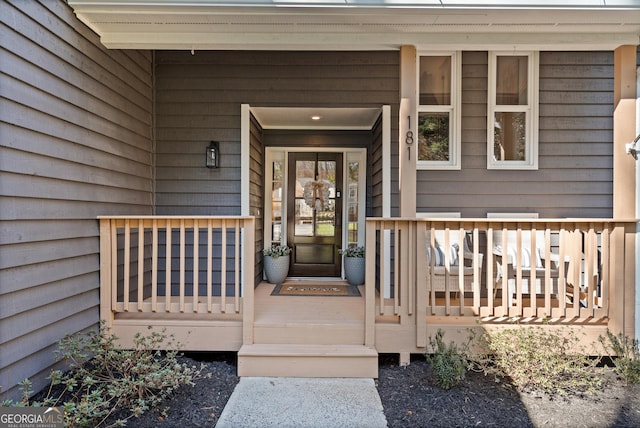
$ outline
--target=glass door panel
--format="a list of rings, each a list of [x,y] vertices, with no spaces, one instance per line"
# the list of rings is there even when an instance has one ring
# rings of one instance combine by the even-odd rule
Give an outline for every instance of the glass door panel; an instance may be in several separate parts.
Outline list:
[[[340,184],[342,180],[342,153],[309,153],[290,153],[289,187],[291,190],[289,200],[289,244],[293,249],[292,275],[308,276],[319,275],[340,275],[341,267],[341,260],[337,251],[341,244],[342,230],[340,226],[342,213]]]

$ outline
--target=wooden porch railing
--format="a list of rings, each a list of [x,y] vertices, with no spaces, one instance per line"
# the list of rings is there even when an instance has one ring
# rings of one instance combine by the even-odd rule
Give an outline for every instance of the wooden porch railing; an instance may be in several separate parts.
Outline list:
[[[385,349],[394,349],[398,331],[386,327],[393,323],[405,328],[410,346],[403,341],[404,352],[412,352],[427,345],[429,327],[435,324],[472,326],[478,320],[495,324],[511,322],[536,323],[546,320],[565,325],[586,325],[618,332],[634,333],[635,248],[636,220],[570,219],[436,219],[372,218],[366,220],[365,345],[376,348],[376,334],[386,335]],[[255,222],[254,217],[100,216],[101,317],[110,327],[118,319],[129,323],[132,331],[148,319],[156,318],[177,326],[180,320],[197,321],[202,328],[189,325],[183,329],[199,329],[197,335],[208,335],[213,321],[242,326],[230,331],[229,349],[253,342],[255,267]]]
[[[366,280],[365,344],[375,346],[375,318],[397,319],[399,323],[415,322],[417,347],[426,347],[426,328],[429,317],[441,319],[467,317],[475,317],[488,322],[537,322],[551,320],[571,324],[604,324],[613,330],[622,331],[629,322],[629,311],[623,309],[634,292],[634,264],[635,220],[570,219],[433,219],[369,218],[366,224]]]
[[[100,216],[101,317],[109,326],[117,313],[213,314],[220,315],[237,315],[253,301],[255,244],[255,222],[253,217],[118,216],[113,217]]]

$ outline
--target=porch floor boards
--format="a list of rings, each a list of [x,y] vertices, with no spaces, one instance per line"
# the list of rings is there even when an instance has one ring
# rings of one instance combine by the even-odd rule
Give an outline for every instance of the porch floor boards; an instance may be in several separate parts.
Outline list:
[[[255,304],[254,302],[255,324],[323,323],[340,324],[349,323],[364,324],[364,286],[359,286],[360,296],[309,296],[271,295],[276,285],[263,282],[255,290],[254,294]],[[317,282],[311,280],[304,280],[306,285],[313,286]],[[318,281],[325,285],[325,281]]]

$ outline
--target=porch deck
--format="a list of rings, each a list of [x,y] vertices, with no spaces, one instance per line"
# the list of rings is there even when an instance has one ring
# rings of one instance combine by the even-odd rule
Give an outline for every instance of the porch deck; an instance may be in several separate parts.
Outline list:
[[[634,254],[635,221],[589,220],[367,219],[367,275],[359,297],[284,296],[271,294],[275,286],[259,280],[254,273],[261,268],[254,251],[254,219],[249,217],[213,218],[209,217],[102,218],[101,289],[101,315],[124,345],[131,344],[134,334],[154,325],[174,335],[184,350],[238,351],[240,376],[377,376],[377,353],[396,353],[406,363],[411,353],[425,353],[429,338],[442,328],[449,340],[465,340],[469,329],[501,329],[517,323],[580,331],[586,345],[608,330],[633,334]],[[507,278],[496,275],[500,261],[488,248],[493,248],[492,231],[515,232],[520,246],[523,231],[544,231],[542,253],[556,253],[567,263],[556,273],[547,265],[524,275],[526,269],[517,252]],[[474,238],[467,255],[471,276],[464,279],[457,275],[447,254],[444,261],[445,276],[435,282],[433,260],[427,257],[428,248],[434,248],[427,236],[438,229]],[[575,300],[573,290],[580,290],[581,299]],[[509,245],[505,237],[501,244],[506,250]]]

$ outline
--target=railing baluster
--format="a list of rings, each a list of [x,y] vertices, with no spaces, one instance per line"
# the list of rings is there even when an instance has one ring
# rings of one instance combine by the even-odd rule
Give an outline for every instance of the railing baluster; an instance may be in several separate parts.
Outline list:
[[[444,287],[445,291],[445,314],[450,316],[451,312],[450,281],[450,271],[451,267],[450,254],[450,235],[449,237],[450,230],[448,226],[445,226],[444,231],[444,266],[445,270],[444,279],[445,283]]]
[[[582,233],[577,224],[574,227],[574,238],[572,241],[572,260],[574,260],[573,267],[573,301],[572,310],[569,315],[578,319],[580,315],[580,304],[579,300],[582,272]]]
[[[465,294],[464,283],[465,279],[464,264],[464,244],[465,230],[461,225],[458,231],[459,240],[458,253],[457,260],[458,258],[458,284],[459,306],[461,315],[463,315],[465,299]]]
[[[241,246],[240,241],[241,231],[240,220],[236,219],[235,222],[235,281],[234,300],[235,312],[238,313],[240,312],[240,271],[241,267],[240,260],[240,248]]]
[[[516,310],[510,309],[510,312],[518,316],[523,316],[523,286],[524,288],[522,273],[522,261],[523,257],[522,236],[522,228],[521,223],[518,223],[516,233],[516,256],[514,262],[516,265],[516,283],[515,287],[516,291]],[[529,281],[529,291],[531,294],[531,281]]]
[[[401,233],[400,226],[398,221],[393,221],[394,239],[394,286],[393,288],[394,292],[393,296],[394,306],[394,315],[397,315],[399,312],[400,302],[399,300],[401,283],[400,285],[400,265],[399,261],[400,249],[400,237]],[[384,249],[381,249],[381,257],[385,254]],[[384,263],[383,259],[380,263]]]
[[[185,308],[185,267],[186,257],[185,250],[186,232],[184,219],[181,219],[179,224],[180,226],[179,232],[180,240],[179,249],[180,253],[179,258],[179,311],[184,314]]]
[[[487,289],[488,307],[487,316],[495,316],[495,305],[496,293],[495,284],[496,278],[494,273],[495,261],[494,253],[493,249],[495,245],[493,241],[493,227],[489,224],[487,228],[487,244],[486,259],[487,273],[486,277]]]
[[[610,275],[611,262],[610,258],[611,250],[610,233],[612,225],[608,222],[603,229],[601,239],[602,245],[601,250],[602,254],[601,273],[600,277],[601,285],[601,306],[603,306],[604,312],[607,315],[609,310],[610,286]]]
[[[594,317],[594,299],[596,287],[596,282],[598,273],[596,269],[597,263],[597,240],[594,223],[590,222],[585,244],[585,256],[586,260],[585,267],[585,279],[587,291],[586,304],[587,311],[590,317]]]
[[[143,222],[140,218],[138,221],[138,288],[137,305],[140,312],[143,310],[144,300],[144,233],[144,226]]]
[[[195,313],[199,312],[199,221],[194,219],[193,230],[193,281],[192,279],[193,287],[193,301],[193,312]]]
[[[222,233],[221,244],[221,279],[220,283],[221,293],[220,299],[221,303],[221,312],[226,313],[226,276],[227,248],[227,224],[223,219],[221,229]]]
[[[530,265],[529,294],[530,295],[528,316],[537,316],[537,296],[538,292],[537,285],[538,281],[537,274],[538,265],[537,234],[537,228],[535,224],[529,224],[530,236]],[[546,282],[540,286],[544,286],[547,290],[549,287],[549,282]]]
[[[111,280],[111,307],[113,311],[117,307],[118,301],[118,256],[117,258],[118,250],[118,243],[117,234],[118,226],[116,221],[112,221],[110,230],[112,246],[111,251],[111,273],[112,271]]]
[[[551,309],[551,292],[554,285],[557,293],[559,288],[559,281],[556,277],[556,284],[552,284],[551,273],[552,264],[551,255],[551,231],[549,226],[547,223],[544,228],[544,256],[545,260],[544,267],[544,282],[545,286],[544,293],[544,307],[547,311],[547,316],[551,315],[550,307]],[[558,260],[558,269],[562,269],[560,262]],[[535,315],[539,315],[537,311]]]
[[[165,247],[166,251],[165,264],[166,262],[165,271],[165,312],[171,312],[171,296],[172,292],[171,288],[172,280],[171,266],[172,258],[172,229],[171,220],[167,218],[166,227],[166,243]]]
[[[430,253],[429,262],[429,286],[431,302],[431,311],[432,315],[436,315],[436,304],[437,306],[436,297],[434,284],[435,278],[435,258],[436,260],[435,251],[435,229],[432,223],[429,221],[429,255]]]
[[[123,282],[123,299],[124,307],[125,311],[129,312],[129,303],[130,281],[130,249],[131,251],[130,242],[130,220],[126,218],[124,229],[124,260],[123,269],[124,273]]]
[[[158,224],[157,219],[153,219],[152,224],[152,264],[151,295],[152,312],[157,312],[157,298],[158,276]]]
[[[510,316],[509,310],[510,312],[511,301],[510,303],[511,298],[510,293],[508,289],[509,286],[508,281],[509,280],[508,276],[509,272],[508,271],[509,257],[507,241],[507,234],[508,230],[503,223],[502,230],[502,240],[501,244],[502,248],[502,264],[501,269],[502,269],[500,281],[501,281],[502,299],[501,303],[503,308],[503,316]]]
[[[473,305],[476,309],[476,313],[479,314],[479,308],[481,304],[481,296],[480,292],[481,284],[481,273],[482,266],[480,266],[482,262],[479,257],[480,253],[479,244],[479,232],[478,228],[474,222],[473,227],[472,237],[473,241],[473,257],[472,261],[473,271]],[[491,302],[492,296],[488,296],[488,300]]]
[[[564,224],[560,226],[559,235],[558,264],[559,271],[557,288],[558,292],[558,309],[554,311],[554,308],[550,307],[552,317],[564,317],[566,313],[567,285],[567,276],[569,263],[567,259],[567,251],[568,233]]]
[[[207,225],[207,310],[210,314],[213,310],[213,300],[212,296],[213,282],[213,260],[212,249],[213,233],[212,220],[208,218]]]

